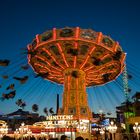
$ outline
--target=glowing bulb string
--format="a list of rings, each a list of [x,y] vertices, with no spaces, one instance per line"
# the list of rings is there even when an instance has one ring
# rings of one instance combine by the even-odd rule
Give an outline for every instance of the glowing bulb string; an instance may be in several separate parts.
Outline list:
[[[124,89],[124,93],[126,97],[126,101],[127,100],[129,99],[129,95],[127,94],[129,94],[128,89],[128,76],[127,71],[126,64],[125,64],[123,72],[123,83]]]

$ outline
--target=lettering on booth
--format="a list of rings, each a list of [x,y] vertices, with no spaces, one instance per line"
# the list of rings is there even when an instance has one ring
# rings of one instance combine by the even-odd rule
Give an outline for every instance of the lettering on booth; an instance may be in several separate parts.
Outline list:
[[[46,120],[72,120],[73,119],[73,115],[56,115],[54,116],[48,116],[47,115]]]

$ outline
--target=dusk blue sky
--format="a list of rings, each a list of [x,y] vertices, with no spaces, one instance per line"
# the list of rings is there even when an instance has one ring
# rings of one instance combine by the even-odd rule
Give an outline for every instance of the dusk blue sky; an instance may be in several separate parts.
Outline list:
[[[139,78],[135,75],[139,72],[140,62],[140,44],[139,46],[140,38],[140,1],[136,0],[1,0],[0,5],[0,59],[11,59],[11,67],[8,69],[0,66],[0,74],[8,74],[11,76],[20,75],[21,72],[17,73],[19,64],[21,62],[26,64],[26,55],[22,53],[28,44],[31,43],[36,34],[40,34],[47,30],[49,30],[54,27],[58,28],[62,28],[66,26],[73,27],[78,26],[82,28],[91,28],[98,32],[103,32],[103,34],[111,36],[115,40],[119,42],[123,49],[127,54],[127,65],[132,64],[136,66],[134,67],[130,66],[128,70],[135,74],[132,84],[133,89],[131,94],[133,94],[140,89]],[[34,72],[30,69],[26,75],[30,74],[30,78],[28,82],[24,85],[18,85],[17,90],[17,94],[15,98],[11,100],[0,101],[0,112],[7,113],[14,111],[18,108],[15,104],[15,101],[20,98],[24,98],[27,105],[26,110],[31,110],[31,105],[35,103],[39,104],[41,114],[44,107],[54,107],[55,111],[56,101],[56,94],[59,93],[62,95],[63,87],[43,80],[39,78],[34,80]],[[114,114],[114,110],[115,106],[122,102],[125,98],[124,97],[123,92],[120,92],[118,87],[112,83],[109,85],[115,93],[103,93],[106,92],[102,89],[87,89],[91,110],[97,112],[101,109],[107,112],[111,112]],[[0,90],[0,94],[7,91],[4,90],[4,86],[6,87],[9,83],[12,83],[12,78],[7,81],[0,78],[0,82],[3,86]],[[112,94],[116,94],[117,97],[113,97],[116,98],[120,98],[116,104],[113,98]],[[103,101],[107,105],[104,107]],[[25,75],[22,71],[21,75]],[[36,85],[38,81],[39,85]],[[112,92],[108,90],[107,92]],[[111,101],[109,101],[109,97]],[[61,96],[60,99],[61,102]]]

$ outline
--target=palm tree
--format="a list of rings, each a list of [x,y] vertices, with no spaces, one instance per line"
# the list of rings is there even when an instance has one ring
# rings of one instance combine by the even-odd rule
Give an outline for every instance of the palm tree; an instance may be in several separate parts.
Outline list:
[[[16,105],[19,106],[22,104],[22,99],[18,99],[16,102]]]
[[[35,112],[36,112],[40,109],[39,108],[37,104],[33,104],[32,106],[32,110]]]
[[[43,111],[44,111],[44,112],[48,117],[48,110],[46,106]]]
[[[54,115],[54,112],[52,106],[49,110],[49,113],[52,115]]]
[[[20,107],[23,109],[26,107],[26,103],[24,102],[23,102]]]
[[[16,103],[16,105],[23,109],[25,108],[26,104],[22,99],[18,99],[15,103]]]

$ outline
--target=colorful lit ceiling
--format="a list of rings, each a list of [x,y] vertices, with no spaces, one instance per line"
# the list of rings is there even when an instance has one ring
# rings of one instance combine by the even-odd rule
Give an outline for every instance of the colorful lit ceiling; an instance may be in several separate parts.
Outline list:
[[[78,70],[83,70],[86,74],[85,80],[87,88],[89,86],[101,85],[113,80],[122,72],[124,68],[125,54],[122,50],[118,42],[116,42],[108,36],[104,35],[100,32],[96,32],[90,29],[82,29],[78,27],[73,28],[65,27],[67,28],[58,29],[54,28],[53,30],[47,31],[39,35],[36,35],[36,38],[32,42],[32,43],[28,45],[28,61],[36,73],[38,75],[46,79],[60,84],[64,84],[64,71],[69,68],[75,69],[71,75],[79,75]]]

